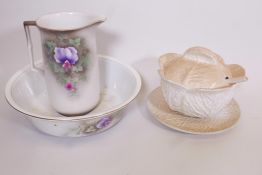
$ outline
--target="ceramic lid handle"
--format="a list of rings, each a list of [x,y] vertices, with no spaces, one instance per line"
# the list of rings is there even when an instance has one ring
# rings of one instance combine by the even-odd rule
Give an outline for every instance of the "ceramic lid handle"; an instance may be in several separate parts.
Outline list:
[[[202,62],[209,64],[217,64],[219,62],[224,64],[224,62],[222,58],[217,54],[206,48],[200,47],[192,47],[185,51],[183,57],[192,60]]]

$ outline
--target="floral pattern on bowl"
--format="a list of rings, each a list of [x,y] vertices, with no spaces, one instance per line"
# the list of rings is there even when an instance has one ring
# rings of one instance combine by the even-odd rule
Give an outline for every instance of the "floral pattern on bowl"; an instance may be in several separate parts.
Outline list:
[[[120,121],[121,118],[120,115],[115,114],[114,116],[105,116],[102,118],[98,120],[96,119],[90,119],[84,120],[80,122],[70,126],[71,128],[72,129],[68,129],[65,136],[84,136],[101,132],[111,127],[115,124]],[[56,127],[60,127],[60,123],[58,121],[56,124]]]

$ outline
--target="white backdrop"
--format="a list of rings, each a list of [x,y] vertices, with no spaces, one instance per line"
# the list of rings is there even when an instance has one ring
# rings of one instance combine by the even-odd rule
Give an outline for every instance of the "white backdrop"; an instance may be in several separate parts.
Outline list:
[[[147,174],[156,175],[163,174],[167,175],[180,174],[208,174],[243,174],[262,175],[262,145],[262,92],[262,60],[261,56],[262,46],[262,1],[258,0],[190,0],[163,0],[159,1],[141,0],[95,0],[55,0],[36,1],[32,0],[0,0],[0,49],[1,53],[0,74],[0,171],[1,175],[23,174],[28,175],[69,175],[73,174],[82,175],[90,174],[101,175],[143,175]],[[26,43],[22,24],[23,20],[31,20],[47,13],[60,11],[75,11],[88,12],[105,15],[109,18],[100,28],[98,32],[98,47],[100,53],[112,56],[135,67],[143,77],[143,87],[140,95],[126,110],[124,119],[115,127],[104,133],[90,137],[73,139],[65,138],[58,138],[42,134],[32,127],[23,115],[10,108],[4,98],[4,86],[13,73],[30,62],[27,56]],[[210,136],[196,136],[173,131],[157,123],[149,114],[144,106],[146,98],[150,91],[159,86],[159,78],[156,71],[158,67],[158,56],[167,52],[176,52],[181,53],[190,46],[205,46],[217,52],[229,63],[237,63],[242,65],[246,68],[249,81],[238,88],[236,99],[239,103],[242,111],[241,119],[234,129],[222,134]],[[33,34],[36,47],[36,55],[41,58],[39,39],[39,32],[35,29]]]

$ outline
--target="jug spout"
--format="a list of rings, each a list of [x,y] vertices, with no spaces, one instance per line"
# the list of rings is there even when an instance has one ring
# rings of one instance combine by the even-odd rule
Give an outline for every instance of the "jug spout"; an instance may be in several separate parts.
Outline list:
[[[91,18],[89,24],[85,27],[90,27],[91,26],[100,24],[106,21],[106,17],[102,16],[97,16],[99,17],[89,17]]]

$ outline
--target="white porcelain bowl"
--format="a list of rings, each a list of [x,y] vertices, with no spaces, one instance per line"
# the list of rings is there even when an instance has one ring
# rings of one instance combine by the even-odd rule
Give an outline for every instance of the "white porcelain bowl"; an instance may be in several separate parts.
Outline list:
[[[56,136],[73,137],[85,136],[101,132],[115,125],[122,118],[119,111],[127,106],[139,93],[141,86],[141,79],[139,75],[132,67],[123,64],[110,57],[104,56],[100,56],[101,76],[101,84],[103,88],[102,97],[101,101],[97,107],[88,114],[81,116],[68,117],[60,115],[53,109],[49,103],[47,92],[44,79],[41,73],[31,70],[29,66],[19,71],[11,78],[7,84],[5,93],[8,103],[14,108],[20,112],[26,114],[27,118],[31,121],[36,128],[45,133]]]

